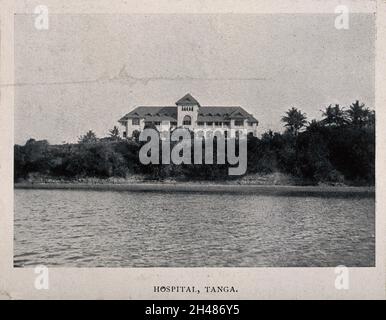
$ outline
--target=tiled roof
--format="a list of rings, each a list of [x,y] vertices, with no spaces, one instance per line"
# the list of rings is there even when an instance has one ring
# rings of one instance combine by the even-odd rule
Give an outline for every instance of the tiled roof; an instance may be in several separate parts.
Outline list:
[[[132,111],[127,114],[118,121],[122,123],[128,120],[126,119],[134,119],[136,118],[145,119],[145,121],[177,121],[177,106],[167,106],[163,107],[157,106],[141,106],[136,108]]]
[[[197,121],[203,122],[206,121],[229,121],[232,119],[241,119],[239,120],[247,119],[251,123],[257,123],[258,121],[250,114],[242,108],[238,106],[227,107],[219,106],[204,106],[199,108],[198,113],[198,117]],[[136,108],[132,111],[127,114],[119,120],[120,123],[124,123],[129,119],[133,119],[138,118],[143,119],[146,121],[177,121],[177,106],[141,106]]]
[[[199,102],[190,94],[189,93],[187,94],[176,102],[176,105],[196,105],[200,106]]]
[[[209,107],[200,107],[198,115],[198,121],[221,121],[235,119],[248,119],[248,122],[254,123],[255,121],[257,124],[257,120],[251,115],[242,108],[238,106],[231,107],[215,106],[211,106]]]

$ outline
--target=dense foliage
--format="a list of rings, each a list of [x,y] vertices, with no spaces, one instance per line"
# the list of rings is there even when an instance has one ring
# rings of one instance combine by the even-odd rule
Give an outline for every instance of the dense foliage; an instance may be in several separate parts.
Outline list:
[[[281,172],[299,178],[306,184],[316,184],[320,182],[333,183],[342,183],[358,185],[373,185],[375,180],[375,113],[357,101],[346,110],[337,105],[327,107],[322,113],[323,119],[319,121],[313,120],[307,123],[305,114],[293,107],[281,118],[286,129],[284,133],[268,131],[259,138],[248,137],[248,161],[247,174],[263,174]],[[223,164],[207,165],[144,165],[139,162],[139,151],[142,145],[137,139],[121,139],[117,128],[113,127],[108,138],[98,139],[91,130],[80,138],[78,144],[51,145],[45,140],[37,141],[29,139],[24,146],[14,145],[14,156],[15,181],[26,179],[36,173],[46,177],[75,179],[83,177],[128,177],[137,173],[149,179],[161,179],[172,177],[179,179],[204,179],[211,180],[238,179],[228,175],[228,166]]]

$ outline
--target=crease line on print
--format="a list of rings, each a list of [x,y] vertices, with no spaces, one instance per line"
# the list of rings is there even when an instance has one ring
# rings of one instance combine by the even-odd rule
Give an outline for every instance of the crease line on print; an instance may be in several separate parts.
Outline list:
[[[1,84],[0,87],[16,87],[29,86],[52,85],[64,85],[79,84],[96,83],[100,83],[114,81],[125,81],[135,83],[140,82],[145,85],[152,81],[268,81],[272,79],[266,78],[253,77],[241,78],[237,78],[233,77],[227,78],[220,78],[216,77],[212,78],[198,77],[187,76],[165,77],[136,77],[128,74],[124,66],[120,71],[118,75],[110,77],[106,76],[103,76],[96,79],[73,81],[64,81],[42,82],[28,83],[30,82],[9,83]]]

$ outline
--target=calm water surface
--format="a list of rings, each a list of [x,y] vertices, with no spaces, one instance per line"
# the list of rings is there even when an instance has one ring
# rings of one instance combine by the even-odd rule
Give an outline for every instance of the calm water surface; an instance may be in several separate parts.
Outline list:
[[[334,267],[342,264],[348,266],[375,266],[375,211],[373,198],[348,198],[294,197],[231,194],[141,193],[98,191],[42,190],[15,190],[14,247],[14,266],[29,266],[39,264],[52,266],[105,267],[235,267],[239,266],[254,267],[303,267],[307,266]]]

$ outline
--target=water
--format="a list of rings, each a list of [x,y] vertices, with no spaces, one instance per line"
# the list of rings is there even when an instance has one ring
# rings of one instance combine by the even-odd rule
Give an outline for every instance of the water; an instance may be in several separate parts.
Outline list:
[[[15,190],[14,247],[14,266],[30,266],[40,264],[52,266],[101,267],[297,267],[373,266],[375,262],[375,211],[373,198],[351,198],[295,197],[229,194],[164,193],[52,190]]]

